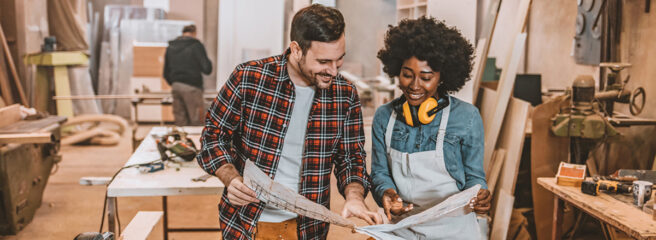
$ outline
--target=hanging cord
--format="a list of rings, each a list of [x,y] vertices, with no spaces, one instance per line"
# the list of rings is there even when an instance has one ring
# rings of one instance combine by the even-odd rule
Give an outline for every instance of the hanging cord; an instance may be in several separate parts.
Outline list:
[[[110,180],[107,185],[109,186],[120,172],[125,169],[130,168],[156,163],[162,161],[161,158],[146,163],[134,164],[122,167],[116,172],[114,174]],[[101,216],[101,222],[100,227],[98,232],[101,233],[104,225],[105,216],[106,212],[108,197],[107,191],[106,189],[104,199],[102,215]],[[118,211],[116,211],[116,215],[115,217],[116,217],[118,225],[118,235],[120,235],[121,231],[121,227],[120,220],[118,217]],[[115,207],[117,203],[116,199],[114,199],[115,201]],[[116,209],[117,210],[118,209],[117,206]]]

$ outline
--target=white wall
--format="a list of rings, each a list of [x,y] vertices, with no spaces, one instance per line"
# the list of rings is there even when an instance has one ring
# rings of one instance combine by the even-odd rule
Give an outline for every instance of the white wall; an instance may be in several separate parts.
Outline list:
[[[236,1],[219,1],[219,16],[218,49],[217,91],[221,88],[232,72],[237,65],[248,60],[252,60],[274,55],[282,54],[285,49],[283,45],[284,21],[284,0],[240,0]]]

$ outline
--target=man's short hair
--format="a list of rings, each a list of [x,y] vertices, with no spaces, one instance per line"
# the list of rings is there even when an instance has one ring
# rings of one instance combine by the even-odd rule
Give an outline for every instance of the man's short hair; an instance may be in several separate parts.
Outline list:
[[[310,47],[312,41],[331,42],[339,39],[344,32],[345,25],[343,16],[336,8],[328,7],[318,4],[314,4],[298,11],[294,16],[292,20],[290,36],[291,41],[297,41],[304,55]]]
[[[196,31],[196,26],[193,24],[185,26],[184,27],[182,31],[182,33],[195,33]]]

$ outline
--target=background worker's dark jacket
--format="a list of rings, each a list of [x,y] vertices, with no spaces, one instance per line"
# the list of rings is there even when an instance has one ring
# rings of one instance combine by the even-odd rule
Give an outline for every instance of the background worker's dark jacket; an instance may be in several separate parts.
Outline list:
[[[203,89],[203,83],[201,73],[210,74],[212,70],[212,63],[208,58],[204,47],[200,41],[192,37],[181,36],[169,42],[165,55],[164,76],[165,79],[169,85],[175,82],[181,82],[198,88]]]

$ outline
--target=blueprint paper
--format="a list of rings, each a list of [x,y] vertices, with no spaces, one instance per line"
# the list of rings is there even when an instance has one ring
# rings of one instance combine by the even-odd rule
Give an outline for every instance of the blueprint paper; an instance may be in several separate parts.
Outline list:
[[[309,200],[283,185],[275,182],[267,175],[263,172],[251,161],[247,160],[244,169],[244,183],[256,192],[257,198],[269,205],[307,217],[349,228],[354,228],[357,232],[368,235],[378,240],[400,240],[404,239],[394,235],[394,232],[427,222],[436,221],[444,217],[460,216],[470,212],[468,206],[472,198],[476,197],[481,186],[477,185],[451,196],[442,202],[422,212],[406,218],[394,224],[385,224],[356,227],[354,223],[331,211],[322,205],[316,203]]]

